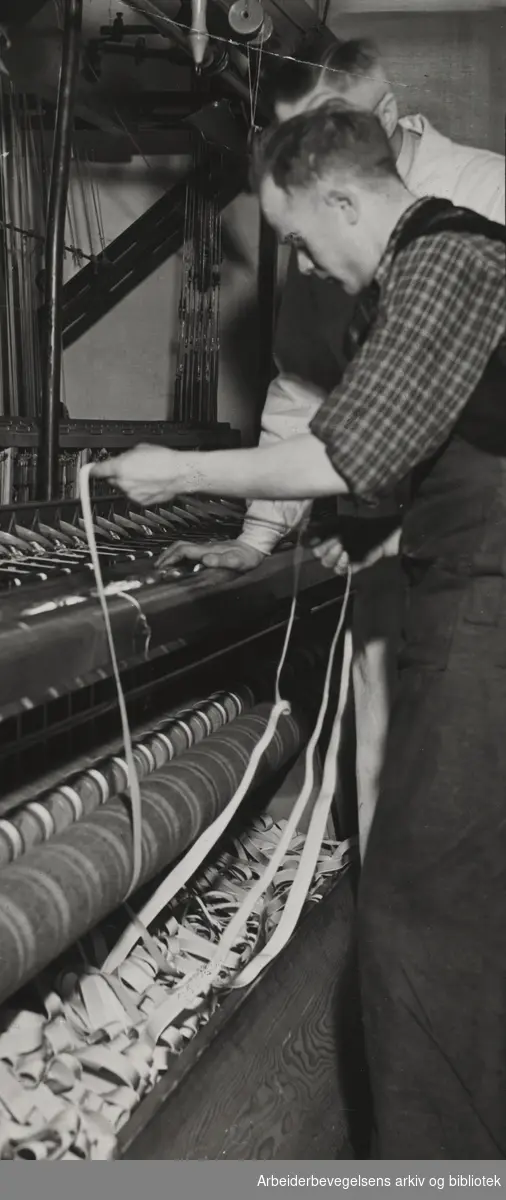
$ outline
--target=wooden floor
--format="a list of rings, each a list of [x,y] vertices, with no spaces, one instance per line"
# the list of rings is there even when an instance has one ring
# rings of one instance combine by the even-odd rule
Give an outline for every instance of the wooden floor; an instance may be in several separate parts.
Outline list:
[[[321,904],[311,908],[289,945],[252,989],[232,995],[141,1105],[121,1134],[119,1156],[128,1159],[217,1160],[338,1159],[366,1156],[368,1109],[352,944],[354,901],[351,871],[339,878]]]

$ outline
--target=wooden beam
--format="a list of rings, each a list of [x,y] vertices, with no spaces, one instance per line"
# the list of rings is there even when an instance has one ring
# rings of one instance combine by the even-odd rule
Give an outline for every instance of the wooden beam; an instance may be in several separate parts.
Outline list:
[[[80,102],[75,106],[75,117],[105,132],[112,133],[123,136],[125,131],[101,108],[100,104],[96,107],[90,107]],[[57,99],[57,87],[46,83],[42,84],[37,83],[37,94],[41,100],[48,102],[56,107]]]
[[[188,155],[192,153],[194,139],[191,130],[182,124],[174,128],[134,131],[132,135],[134,141],[123,132],[107,132],[103,130],[76,130],[73,136],[73,146],[79,153],[92,157],[94,162],[103,163],[124,163],[131,162],[138,152],[148,158],[169,155]],[[53,135],[51,131],[45,131],[43,136],[44,150],[49,159],[52,152]]]
[[[226,207],[244,186],[245,163],[224,163],[213,171],[208,160],[188,176],[177,183],[141,216],[107,246],[106,251],[98,255],[96,261],[87,265],[70,278],[64,288],[62,310],[63,344],[65,348],[72,344],[165,261],[179,250],[184,242],[187,183],[215,196],[221,208]]]

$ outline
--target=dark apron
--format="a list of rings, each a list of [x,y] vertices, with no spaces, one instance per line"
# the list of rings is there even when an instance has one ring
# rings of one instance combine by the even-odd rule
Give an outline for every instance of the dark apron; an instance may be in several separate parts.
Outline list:
[[[376,1138],[372,1157],[400,1159],[494,1159],[506,1157],[506,373],[496,362],[477,398],[444,450],[416,476],[403,528],[403,565],[407,598],[398,683],[391,719],[384,772],[361,880],[358,923],[365,1032],[375,1111]],[[493,438],[486,440],[491,421],[479,424],[486,407],[497,423]]]
[[[416,481],[404,526],[403,570],[408,599],[385,771],[362,876],[358,916],[364,1017],[375,1110],[377,1140],[373,1158],[480,1159],[505,1157],[506,1145],[506,692],[506,449],[498,456],[506,406],[506,375],[499,369],[480,397],[462,432]],[[335,322],[339,292],[331,286],[299,277],[298,288],[307,292],[306,309],[297,296],[277,344],[283,370],[318,381],[327,390],[335,386],[349,352],[337,351],[343,340],[341,309]],[[423,236],[438,219],[474,226],[474,232],[488,232],[488,222],[435,200],[420,207],[403,237]],[[358,347],[371,326],[367,310],[356,337]],[[315,317],[327,343],[325,353],[316,342]],[[356,548],[356,522],[352,522],[351,537]],[[319,313],[314,288],[323,302]]]
[[[416,501],[435,521],[439,502],[444,496],[444,520],[455,528],[446,532],[446,554],[436,561],[418,555],[402,560],[409,587],[398,687],[392,714],[384,775],[362,875],[359,920],[364,1019],[378,1135],[378,1158],[483,1159],[506,1157],[506,458],[492,458],[454,440]]]

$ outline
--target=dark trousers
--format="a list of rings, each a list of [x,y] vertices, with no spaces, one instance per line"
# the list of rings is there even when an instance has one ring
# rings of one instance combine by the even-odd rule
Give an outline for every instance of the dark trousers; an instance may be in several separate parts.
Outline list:
[[[489,1159],[506,1157],[506,580],[496,564],[494,573],[471,576],[428,566],[411,579],[398,686],[388,738],[385,768],[361,880],[358,921],[364,1023],[373,1097],[377,1142],[372,1158]]]

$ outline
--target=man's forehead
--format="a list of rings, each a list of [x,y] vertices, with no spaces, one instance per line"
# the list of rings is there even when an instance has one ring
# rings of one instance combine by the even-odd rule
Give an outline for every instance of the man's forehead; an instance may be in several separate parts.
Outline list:
[[[333,98],[338,98],[353,107],[372,111],[385,94],[388,85],[383,69],[378,65],[368,74],[346,74],[346,79],[341,80],[339,71],[329,68],[313,89],[297,101],[279,101],[275,106],[277,119],[281,124],[299,114],[316,108]]]

